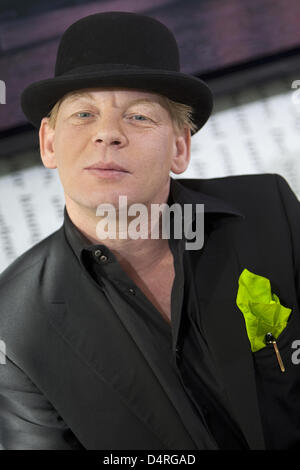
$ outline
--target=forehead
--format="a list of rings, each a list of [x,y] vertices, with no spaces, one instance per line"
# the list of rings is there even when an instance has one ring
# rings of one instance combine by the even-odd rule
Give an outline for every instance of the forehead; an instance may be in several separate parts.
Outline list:
[[[105,101],[109,101],[116,107],[134,103],[142,103],[155,105],[156,104],[165,105],[165,98],[161,95],[152,92],[128,89],[120,88],[97,88],[93,89],[84,89],[69,93],[63,97],[63,102],[67,105],[81,101],[89,101],[96,104]]]

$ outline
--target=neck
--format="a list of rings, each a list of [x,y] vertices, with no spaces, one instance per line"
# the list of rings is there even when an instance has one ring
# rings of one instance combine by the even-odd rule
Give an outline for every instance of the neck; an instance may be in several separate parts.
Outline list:
[[[116,237],[112,238],[101,238],[101,232],[99,237],[99,231],[96,231],[96,227],[99,222],[109,220],[103,217],[95,216],[95,211],[84,211],[73,201],[66,198],[66,209],[71,220],[81,233],[93,244],[103,244],[110,249],[125,271],[133,276],[138,273],[140,275],[145,275],[164,263],[170,253],[168,239],[162,238],[161,222],[158,225],[158,238],[151,237],[151,219],[150,221],[151,212],[149,203],[148,218],[148,230],[143,232],[144,238],[133,239],[128,231],[128,229],[134,217],[129,217],[125,228],[120,222],[117,213],[116,228]]]

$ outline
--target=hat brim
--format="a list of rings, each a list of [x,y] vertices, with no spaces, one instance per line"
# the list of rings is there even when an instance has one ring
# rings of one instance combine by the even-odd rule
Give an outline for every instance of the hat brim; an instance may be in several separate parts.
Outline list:
[[[112,70],[98,71],[75,72],[49,79],[42,80],[29,85],[23,92],[21,96],[21,106],[24,113],[27,118],[35,127],[39,127],[43,117],[47,116],[57,101],[69,92],[81,89],[101,87],[118,87],[148,91],[154,92],[168,97],[172,100],[192,106],[194,110],[192,118],[197,128],[194,133],[198,131],[207,121],[213,109],[213,97],[212,92],[208,86],[200,79],[180,72],[176,72],[161,70],[136,70],[120,68]]]

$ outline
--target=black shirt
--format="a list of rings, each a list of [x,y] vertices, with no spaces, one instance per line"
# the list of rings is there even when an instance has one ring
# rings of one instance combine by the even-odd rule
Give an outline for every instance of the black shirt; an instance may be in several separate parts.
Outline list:
[[[124,300],[131,306],[133,315],[142,316],[145,329],[150,327],[155,334],[155,344],[161,355],[161,361],[169,361],[171,367],[176,367],[178,376],[186,392],[186,400],[191,401],[197,418],[203,420],[220,449],[248,449],[247,444],[237,424],[231,417],[225,391],[218,380],[214,362],[201,331],[199,318],[201,314],[197,300],[197,290],[193,273],[193,258],[201,255],[206,241],[219,217],[229,215],[244,216],[238,210],[221,200],[190,190],[171,178],[168,206],[177,203],[181,205],[193,202],[193,224],[195,224],[195,214],[196,204],[204,204],[204,243],[202,248],[197,250],[185,250],[186,237],[177,240],[172,230],[169,245],[174,258],[175,277],[171,297],[171,326],[125,272],[110,249],[104,243],[92,244],[72,222],[65,207],[64,212],[64,225],[66,237],[81,265],[97,283],[112,306],[112,316],[116,309],[122,308]]]

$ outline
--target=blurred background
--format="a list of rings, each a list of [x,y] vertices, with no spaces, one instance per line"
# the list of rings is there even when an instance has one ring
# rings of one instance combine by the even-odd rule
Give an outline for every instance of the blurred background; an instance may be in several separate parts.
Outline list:
[[[101,0],[90,2],[86,0],[26,0],[1,0],[0,7],[0,272],[25,251],[60,227],[63,221],[64,198],[57,171],[44,168],[39,155],[38,132],[26,120],[20,106],[20,93],[30,83],[53,76],[58,41],[66,28],[83,16],[103,11],[129,11],[147,14],[165,23],[174,33],[179,45],[182,71],[203,78],[212,89],[215,97],[214,112],[208,122],[192,139],[192,156],[190,166],[179,178],[212,178],[233,175],[265,173],[280,173],[287,181],[300,199],[300,26],[300,0]]]

